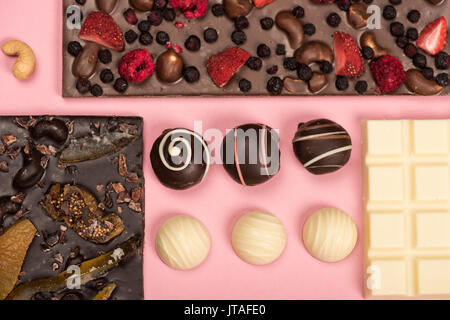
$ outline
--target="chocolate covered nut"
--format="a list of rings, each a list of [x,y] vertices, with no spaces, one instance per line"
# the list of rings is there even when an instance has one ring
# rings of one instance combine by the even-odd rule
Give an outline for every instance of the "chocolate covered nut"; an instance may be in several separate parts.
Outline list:
[[[157,75],[159,80],[170,83],[174,82],[178,80],[182,77],[182,72],[184,67],[184,63],[182,57],[173,50],[168,50],[163,53],[158,57],[156,65],[156,69]]]
[[[309,65],[313,62],[327,61],[333,63],[334,58],[332,50],[326,43],[318,41],[309,41],[301,46],[300,48],[296,50],[294,55],[298,63]]]
[[[360,41],[360,46],[363,47],[367,46],[368,47],[372,48],[374,52],[374,58],[377,58],[385,55],[389,55],[390,51],[382,47],[376,42],[376,38],[374,33],[371,31],[367,31],[361,36]]]
[[[253,6],[253,4],[251,0],[224,0],[223,3],[225,12],[227,16],[231,19],[233,19],[240,16],[245,16],[252,10]]]
[[[406,76],[405,84],[408,89],[409,90],[414,93],[427,96],[431,95],[435,95],[442,91],[443,87],[439,86],[434,80],[429,80],[425,78],[420,70],[416,69],[411,69],[407,71]]]
[[[438,5],[443,3],[445,1],[441,0],[429,0],[427,1],[434,5]]]
[[[41,160],[43,156],[40,152],[34,149],[31,153],[31,155],[25,155],[24,162],[24,166],[19,170],[14,178],[13,182],[13,186],[17,189],[22,190],[30,188],[37,184],[41,179],[44,175],[45,171],[41,164]]]
[[[137,10],[145,12],[148,11],[152,10],[154,2],[154,0],[129,0],[130,5]]]
[[[67,140],[68,134],[68,129],[64,121],[57,119],[51,120],[42,120],[37,123],[34,127],[30,129],[31,136],[36,140],[46,137],[58,143],[63,143]]]
[[[285,89],[290,92],[293,93],[305,92],[306,87],[306,83],[303,81],[302,80],[290,77],[286,77],[285,79],[284,77],[283,84]]]
[[[89,78],[95,73],[98,60],[98,53],[101,47],[97,44],[92,42],[88,42],[83,49],[82,53],[74,60],[72,67],[72,72],[74,76],[81,78]]]
[[[347,12],[347,20],[348,22],[353,28],[358,29],[364,28],[366,26],[368,18],[370,17],[368,13],[367,12],[367,5],[364,3],[359,2],[361,3],[356,3],[352,4]]]
[[[304,33],[302,23],[289,11],[282,11],[277,14],[275,21],[278,27],[282,30],[287,33],[289,41],[291,48],[295,49],[299,47],[302,43],[304,39]]]
[[[314,93],[318,92],[319,91],[325,87],[328,83],[328,80],[325,74],[318,72],[314,72],[312,77],[308,83],[308,87],[311,92]]]
[[[96,0],[96,5],[99,10],[104,12],[108,14],[111,14],[114,10],[117,4],[117,0]]]

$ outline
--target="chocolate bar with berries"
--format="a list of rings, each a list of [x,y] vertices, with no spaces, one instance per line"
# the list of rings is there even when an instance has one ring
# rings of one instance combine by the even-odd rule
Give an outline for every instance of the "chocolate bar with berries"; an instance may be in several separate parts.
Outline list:
[[[198,96],[335,95],[446,95],[450,93],[448,72],[450,65],[448,38],[448,0],[235,0],[63,0],[63,97],[140,96]]]

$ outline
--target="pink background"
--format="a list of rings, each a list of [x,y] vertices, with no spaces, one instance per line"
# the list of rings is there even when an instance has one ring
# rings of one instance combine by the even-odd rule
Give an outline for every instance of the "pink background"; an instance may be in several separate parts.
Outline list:
[[[145,122],[145,158],[146,194],[145,299],[361,299],[363,295],[362,226],[360,121],[364,119],[385,118],[450,118],[450,97],[375,97],[353,98],[235,98],[213,99],[190,98],[176,99],[65,99],[61,98],[61,42],[61,2],[56,0],[34,1],[26,0],[0,1],[0,43],[14,38],[27,42],[34,49],[38,62],[36,72],[32,78],[23,82],[16,80],[10,71],[15,60],[0,54],[0,114],[5,115],[52,114],[69,115],[113,115],[142,116]],[[192,128],[195,120],[203,120],[203,129],[216,128],[223,130],[248,122],[261,122],[280,130],[282,155],[281,172],[269,183],[254,188],[244,188],[235,183],[219,165],[213,166],[203,184],[185,192],[172,191],[160,185],[152,170],[148,157],[152,143],[164,129],[176,127]],[[338,173],[321,177],[314,176],[305,171],[292,153],[291,141],[298,123],[321,117],[332,119],[347,128],[353,139],[354,149],[350,163]],[[160,261],[154,248],[157,229],[163,221],[175,214],[190,214],[200,219],[209,229],[212,239],[212,249],[205,263],[193,271],[183,272],[172,270]],[[322,206],[335,206],[348,212],[357,224],[360,235],[355,251],[341,263],[329,264],[317,261],[305,251],[301,238],[301,228],[306,217]],[[237,217],[251,209],[266,210],[278,216],[284,224],[288,235],[287,247],[280,259],[269,266],[257,267],[246,264],[235,255],[230,244],[231,228]]]

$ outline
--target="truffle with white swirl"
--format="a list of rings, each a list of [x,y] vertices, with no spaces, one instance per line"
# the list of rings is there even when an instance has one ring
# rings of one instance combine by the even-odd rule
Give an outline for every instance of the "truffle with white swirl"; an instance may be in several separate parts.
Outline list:
[[[351,139],[347,131],[340,125],[332,121],[325,119],[321,119],[299,124],[297,131],[293,140],[293,146],[295,154],[299,160],[310,173],[318,175],[330,173],[334,172],[342,168],[349,160],[351,155],[352,145]]]
[[[203,181],[209,170],[211,162],[211,157],[207,144],[201,135],[190,130],[184,129],[171,129],[164,132],[154,143],[150,156],[153,169],[156,175],[162,184],[169,188],[177,190],[184,190],[192,187]]]

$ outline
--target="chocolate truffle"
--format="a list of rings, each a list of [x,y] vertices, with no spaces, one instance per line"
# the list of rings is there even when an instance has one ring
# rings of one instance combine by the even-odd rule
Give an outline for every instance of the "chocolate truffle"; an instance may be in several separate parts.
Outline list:
[[[209,233],[205,226],[198,220],[192,217],[183,215],[179,215],[168,220],[162,225],[158,231],[156,241],[156,248],[159,256],[163,262],[173,268],[181,270],[187,270],[195,268],[205,260],[210,250],[211,244]]]
[[[184,64],[183,60],[179,54],[174,51],[175,50],[170,49],[160,55],[157,60],[156,65],[156,70],[158,79],[164,82],[171,83],[175,82],[181,78],[183,72]]]
[[[184,190],[192,187],[203,181],[207,174],[210,166],[211,160],[210,154],[207,143],[198,133],[185,129],[174,129],[165,131],[156,141],[151,151],[151,160],[152,166],[156,175],[164,186],[177,190]]]
[[[307,170],[313,174],[320,175],[334,172],[340,169],[349,161],[352,148],[351,138],[346,130],[338,124],[332,121],[324,119],[320,119],[304,123],[300,123],[294,138],[293,143],[294,153]]]
[[[254,186],[266,182],[278,173],[280,168],[280,161],[279,138],[277,132],[268,126],[260,124],[247,124],[238,127],[230,131],[226,136],[223,141],[221,153],[224,168],[233,179],[244,186]]]
[[[336,262],[345,259],[353,250],[357,241],[357,229],[355,224],[349,215],[342,211],[332,208],[325,208],[316,212],[309,217],[305,223],[303,229],[303,242],[308,252],[317,259],[327,262]]]
[[[232,245],[237,255],[243,260],[248,263],[256,265],[265,265],[274,262],[283,253],[286,243],[286,235],[284,227],[279,219],[272,214],[258,211],[252,211],[242,216],[235,225],[232,232]]]

